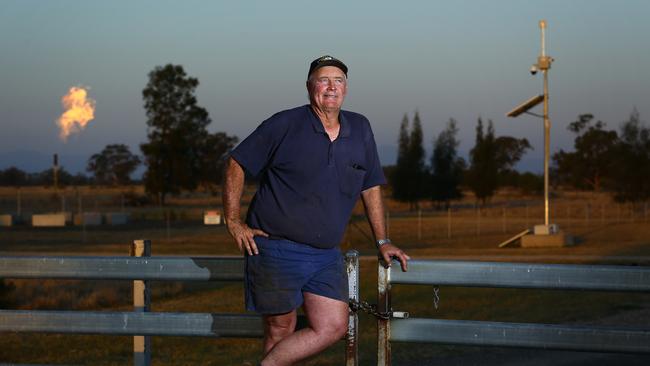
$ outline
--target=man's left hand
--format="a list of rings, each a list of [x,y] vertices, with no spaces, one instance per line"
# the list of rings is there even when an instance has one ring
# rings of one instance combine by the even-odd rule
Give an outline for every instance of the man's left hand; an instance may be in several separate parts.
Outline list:
[[[398,259],[400,263],[402,271],[406,272],[408,269],[408,262],[411,258],[404,252],[396,246],[392,244],[385,244],[380,246],[379,250],[382,257],[389,267],[391,264],[392,258]]]

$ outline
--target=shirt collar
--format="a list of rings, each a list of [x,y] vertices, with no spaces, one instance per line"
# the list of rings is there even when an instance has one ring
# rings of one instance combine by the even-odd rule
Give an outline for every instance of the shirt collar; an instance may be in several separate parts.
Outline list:
[[[326,134],[325,130],[322,123],[319,118],[313,110],[310,105],[305,105],[309,111],[310,119],[315,133],[319,133]],[[339,117],[340,126],[339,137],[349,137],[351,130],[350,125],[346,118],[344,113],[340,112]]]

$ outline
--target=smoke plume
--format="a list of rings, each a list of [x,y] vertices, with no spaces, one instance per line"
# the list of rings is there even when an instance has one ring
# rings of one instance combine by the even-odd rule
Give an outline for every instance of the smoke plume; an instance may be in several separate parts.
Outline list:
[[[87,88],[79,86],[70,88],[68,93],[62,97],[61,102],[65,112],[55,121],[60,129],[60,137],[62,141],[66,142],[69,135],[73,133],[77,133],[84,129],[87,124],[94,118],[95,105],[96,101],[88,97]]]

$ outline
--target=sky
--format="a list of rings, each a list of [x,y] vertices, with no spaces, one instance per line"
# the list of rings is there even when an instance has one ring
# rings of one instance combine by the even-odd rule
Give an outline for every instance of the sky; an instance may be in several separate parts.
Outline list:
[[[60,155],[60,164],[73,173],[85,170],[86,160],[109,144],[123,143],[139,154],[139,144],[146,141],[147,127],[142,95],[150,70],[169,63],[178,64],[201,82],[196,91],[199,105],[207,109],[211,117],[210,132],[223,131],[243,139],[262,121],[276,112],[308,103],[304,82],[310,61],[326,53],[341,59],[349,66],[349,90],[344,109],[362,113],[371,121],[383,165],[395,163],[399,125],[405,113],[411,118],[418,110],[423,124],[425,148],[430,152],[433,140],[453,117],[459,124],[460,155],[466,157],[474,143],[477,118],[493,121],[496,134],[528,139],[533,147],[516,167],[522,171],[543,172],[543,124],[540,118],[527,115],[509,119],[504,114],[525,100],[542,92],[542,76],[528,73],[540,52],[539,19],[547,20],[546,53],[555,59],[549,74],[551,134],[551,151],[572,149],[574,136],[565,128],[581,114],[589,112],[615,130],[636,108],[645,122],[650,114],[650,1],[640,0],[593,0],[337,1],[71,1],[0,0],[0,170],[13,165],[30,172],[49,168],[54,152]],[[61,142],[55,121],[63,112],[60,99],[73,85],[89,87],[89,96],[96,101],[95,119],[82,131]]]

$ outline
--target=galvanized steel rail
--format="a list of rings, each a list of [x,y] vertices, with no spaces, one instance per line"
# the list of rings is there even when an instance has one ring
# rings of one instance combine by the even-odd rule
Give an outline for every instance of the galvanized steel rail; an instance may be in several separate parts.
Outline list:
[[[134,312],[41,311],[0,310],[0,332],[23,332],[134,335],[134,365],[149,365],[151,349],[149,336],[191,336],[214,337],[263,337],[262,317],[258,315],[239,314],[185,313],[149,313],[149,291],[147,281],[242,281],[244,274],[244,259],[239,257],[150,257],[150,240],[138,240],[133,242],[132,257],[96,256],[0,256],[0,278],[25,279],[69,279],[134,280]],[[356,313],[350,313],[348,331],[346,338],[346,366],[356,366],[358,362],[358,318]],[[351,298],[358,299],[359,256],[357,251],[348,251],[346,255],[346,265],[349,278],[349,290]],[[304,317],[299,316],[299,325],[305,323]]]
[[[122,335],[177,336],[224,337],[258,338],[263,336],[263,327],[261,317],[256,315],[240,314],[192,313],[175,313],[86,311],[44,311],[0,310],[0,331],[5,332],[89,334]]]
[[[519,347],[584,351],[589,350],[602,352],[648,353],[650,345],[650,330],[630,329],[619,329],[604,327],[582,326],[497,322],[411,318],[407,319],[396,319],[391,323],[390,334],[390,341],[458,344],[476,346],[496,346]]]
[[[232,257],[107,257],[69,256],[55,257],[49,256],[6,256],[0,258],[0,278],[31,279],[43,278],[56,279],[91,279],[114,280],[146,280],[169,281],[239,281],[243,279],[244,264],[242,258]]]
[[[378,270],[378,308],[382,311],[391,311],[391,285],[396,284],[439,285],[474,287],[549,289],[605,291],[650,292],[650,267],[603,265],[528,264],[520,263],[484,262],[436,260],[414,260],[409,262],[409,272],[401,272],[397,263],[387,268],[381,260]],[[650,353],[650,323],[644,328],[623,328],[478,321],[429,319],[412,317],[407,319],[378,320],[378,365],[387,366],[391,364],[390,341],[415,342],[485,346],[523,347],[604,352]]]
[[[650,268],[646,267],[614,265],[582,265],[489,262],[439,260],[411,260],[409,264],[409,272],[402,272],[398,270],[389,272],[391,284],[409,284],[462,286],[473,287],[525,288],[542,289],[585,290],[608,291],[626,291],[645,292],[650,291]]]

